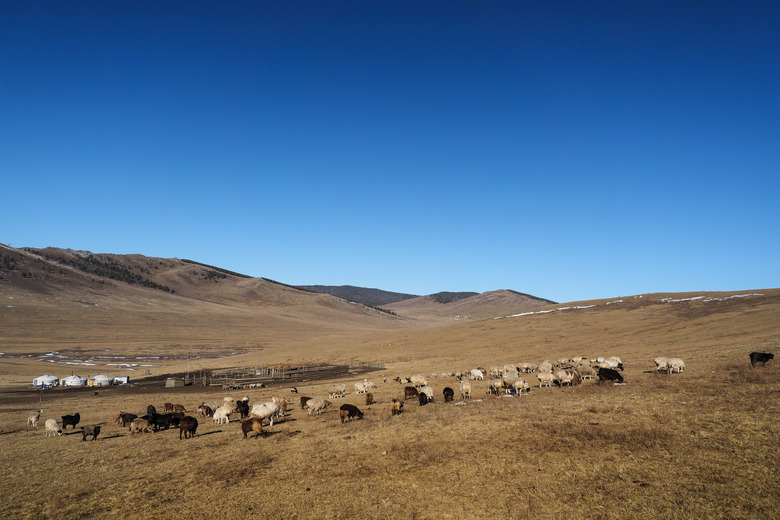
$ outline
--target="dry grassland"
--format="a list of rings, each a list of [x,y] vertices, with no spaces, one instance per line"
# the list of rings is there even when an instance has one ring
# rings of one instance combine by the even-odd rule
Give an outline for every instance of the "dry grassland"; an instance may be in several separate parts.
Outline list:
[[[367,407],[355,393],[338,401],[321,416],[308,416],[297,407],[269,430],[269,437],[244,440],[237,421],[224,426],[202,421],[195,438],[180,441],[175,430],[132,436],[111,421],[120,409],[140,413],[147,405],[180,402],[193,410],[200,402],[221,399],[227,392],[207,389],[119,388],[98,391],[54,390],[42,395],[43,419],[80,411],[83,424],[102,423],[103,431],[96,442],[84,442],[69,429],[61,438],[44,438],[42,425],[33,430],[24,427],[27,412],[38,408],[38,392],[5,392],[0,407],[0,460],[6,475],[0,499],[0,518],[144,517],[246,518],[253,514],[268,518],[475,518],[496,515],[506,518],[773,518],[778,508],[780,371],[776,362],[751,369],[743,352],[732,352],[716,363],[690,360],[685,374],[668,376],[651,372],[648,365],[627,367],[625,387],[589,382],[572,389],[537,389],[520,398],[497,398],[484,395],[485,383],[476,383],[474,399],[464,405],[441,403],[443,386],[457,388],[455,379],[432,379],[438,402],[422,407],[408,400],[401,416],[390,417],[389,400],[402,395],[402,387],[377,372],[368,377],[379,384],[374,393],[378,403]],[[346,401],[365,410],[365,419],[341,425],[336,408]],[[267,400],[273,393],[290,392],[282,388],[247,391],[253,402]],[[299,387],[300,395],[325,396],[327,383]]]

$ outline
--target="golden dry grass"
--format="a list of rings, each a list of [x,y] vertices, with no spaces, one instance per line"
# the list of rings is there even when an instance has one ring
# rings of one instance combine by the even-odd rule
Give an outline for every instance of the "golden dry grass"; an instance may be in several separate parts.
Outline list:
[[[222,426],[202,421],[195,439],[180,441],[174,430],[133,437],[110,421],[120,408],[140,412],[148,403],[181,402],[191,409],[201,401],[221,399],[226,392],[206,389],[114,389],[100,392],[52,391],[43,396],[44,418],[81,411],[84,423],[103,423],[104,430],[96,442],[81,442],[81,434],[44,439],[42,427],[32,431],[23,427],[27,411],[38,407],[37,393],[5,394],[0,414],[3,444],[0,460],[12,486],[3,486],[0,517],[38,518],[123,517],[129,507],[140,518],[187,514],[198,518],[245,517],[253,513],[272,518],[464,518],[498,514],[508,518],[556,518],[564,515],[580,518],[772,518],[778,506],[780,457],[777,451],[780,375],[777,363],[751,369],[744,356],[732,354],[726,360],[694,365],[686,374],[667,376],[628,366],[625,387],[587,383],[572,389],[537,389],[520,398],[485,397],[483,383],[477,383],[473,400],[464,405],[440,403],[441,388],[457,384],[454,380],[433,379],[438,402],[422,408],[408,400],[401,416],[390,417],[389,400],[401,395],[402,387],[391,381],[382,384],[379,373],[372,374],[378,403],[365,408],[361,396],[351,394],[317,417],[295,409],[264,438],[244,440],[237,422]],[[343,401],[356,404],[367,413],[364,420],[340,425],[336,409]],[[298,387],[306,395],[324,395],[326,383]],[[254,403],[268,398],[274,390],[248,391]]]

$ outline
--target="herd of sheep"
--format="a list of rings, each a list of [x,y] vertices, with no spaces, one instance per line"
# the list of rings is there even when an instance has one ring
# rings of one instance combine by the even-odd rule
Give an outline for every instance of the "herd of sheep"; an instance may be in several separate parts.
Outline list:
[[[491,367],[487,370],[481,367],[460,371],[432,374],[432,378],[457,378],[457,392],[462,400],[471,399],[475,381],[485,381],[486,393],[496,395],[505,394],[518,396],[529,391],[531,386],[525,379],[532,373],[541,388],[554,386],[574,386],[587,379],[623,383],[623,362],[618,356],[589,359],[578,357],[544,361],[538,364],[526,362]],[[248,395],[238,401],[226,396],[222,402],[202,402],[195,410],[201,420],[212,420],[216,425],[228,424],[234,414],[239,417],[244,438],[254,432],[254,438],[267,435],[263,427],[273,426],[275,419],[284,418],[290,409],[290,401],[282,395],[274,395],[271,401],[255,404],[250,408]],[[197,417],[186,415],[187,411],[182,404],[164,403],[162,413],[158,413],[153,404],[147,407],[146,414],[141,416],[121,411],[115,418],[116,424],[127,428],[132,435],[174,427],[179,429],[180,440],[195,436],[199,422]],[[395,398],[389,403],[392,416],[402,413],[404,402],[411,398],[424,405],[434,401],[434,392],[426,376],[415,375],[408,377],[395,377],[395,381],[404,385],[403,399]],[[346,383],[330,385],[327,389],[327,398],[300,396],[300,408],[310,415],[319,415],[336,400],[349,395]],[[51,417],[44,422],[45,436],[59,436],[69,425],[75,430],[80,421],[80,413],[62,416],[61,423]],[[672,374],[684,372],[685,364],[681,358],[656,357],[654,361],[658,372]],[[370,391],[376,388],[375,383],[365,380],[353,384],[354,394],[364,394],[366,406],[376,403]],[[343,404],[338,411],[341,423],[363,417],[363,412],[353,404]],[[101,425],[80,426],[84,442],[90,437],[94,440],[99,436]],[[37,428],[43,409],[28,414],[27,427]],[[446,386],[442,392],[445,404],[454,400],[456,390]]]

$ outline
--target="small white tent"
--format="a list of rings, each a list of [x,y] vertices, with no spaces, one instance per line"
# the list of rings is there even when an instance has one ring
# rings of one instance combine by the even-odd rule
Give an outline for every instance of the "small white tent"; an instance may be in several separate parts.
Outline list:
[[[76,375],[72,375],[62,379],[62,385],[68,387],[72,387],[87,386],[87,379]]]
[[[45,375],[37,377],[33,381],[33,386],[44,387],[49,387],[58,386],[59,382],[59,378],[55,376],[51,375]]]
[[[105,386],[109,386],[113,383],[113,379],[105,375],[96,375],[89,380],[89,385],[94,387]]]

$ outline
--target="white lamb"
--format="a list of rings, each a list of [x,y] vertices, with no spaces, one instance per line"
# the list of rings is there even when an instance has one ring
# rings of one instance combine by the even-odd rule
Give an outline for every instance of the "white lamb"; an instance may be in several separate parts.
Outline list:
[[[684,372],[685,366],[685,362],[680,358],[668,358],[667,363],[667,369],[669,374],[676,373],[680,373]]]
[[[55,419],[51,418],[45,421],[45,435],[47,438],[51,432],[51,436],[62,436],[62,431],[59,425]]]
[[[218,424],[223,424],[223,419],[225,424],[229,424],[229,418],[230,414],[235,410],[228,405],[221,406],[214,412],[213,417],[214,422]]]
[[[362,394],[367,392],[367,390],[365,384],[361,382],[359,382],[354,384],[354,388],[356,393],[358,394]]]
[[[472,369],[470,372],[470,378],[473,380],[484,380],[484,375],[482,371],[478,369]]]
[[[657,372],[658,371],[667,371],[668,369],[668,358],[661,356],[654,358],[654,361],[656,365]]]
[[[415,375],[410,378],[410,380],[411,384],[418,388],[418,389],[424,386],[427,386],[428,384],[427,380],[424,376],[420,375]]]

